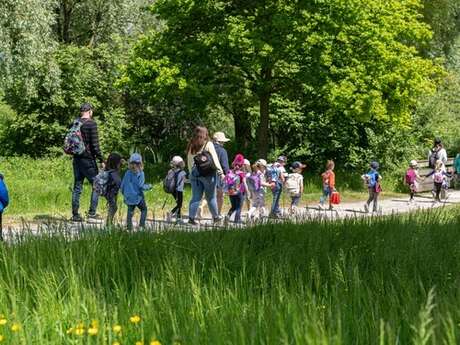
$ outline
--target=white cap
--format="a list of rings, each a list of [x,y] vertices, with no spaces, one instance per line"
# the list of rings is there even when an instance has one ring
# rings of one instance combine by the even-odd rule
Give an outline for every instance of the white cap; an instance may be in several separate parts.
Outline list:
[[[248,159],[244,159],[244,165],[251,165],[250,161]]]
[[[231,140],[227,138],[223,132],[216,132],[213,137],[213,140],[219,142],[227,142]]]
[[[410,162],[410,166],[412,167],[416,167],[418,164],[419,163],[415,160],[411,160]]]
[[[178,156],[174,156],[171,161],[171,165],[172,164],[176,166],[183,163],[184,162],[182,158],[183,157]]]
[[[256,165],[258,165],[266,167],[267,165],[267,161],[264,159],[260,159],[256,161]]]

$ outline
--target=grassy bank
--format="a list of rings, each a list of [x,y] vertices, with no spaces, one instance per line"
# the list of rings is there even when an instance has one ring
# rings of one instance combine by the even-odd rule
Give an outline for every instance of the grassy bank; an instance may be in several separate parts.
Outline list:
[[[34,238],[25,238],[17,245],[0,247],[0,330],[9,344],[118,344],[139,344],[157,340],[163,344],[348,344],[352,345],[393,344],[458,344],[460,340],[460,303],[458,296],[460,289],[460,210],[447,211],[373,220],[368,219],[330,223],[268,225],[246,230],[214,231],[196,233],[168,232],[158,234],[143,232],[131,234],[121,231],[92,232],[88,229],[75,240],[66,240],[63,236]]]
[[[23,217],[28,220],[36,218],[52,216],[61,216],[70,217],[71,203],[71,192],[73,184],[72,166],[71,159],[67,157],[36,160],[24,157],[14,157],[10,158],[0,158],[0,172],[5,175],[5,180],[10,190],[11,198],[11,205],[6,213],[9,218],[17,219]],[[154,185],[154,190],[146,193],[147,203],[150,207],[149,216],[161,217],[174,206],[173,198],[162,190],[162,178],[166,173],[167,167],[146,164],[146,179]],[[364,200],[367,194],[358,174],[343,173],[337,172],[337,187],[342,194],[344,201]],[[321,181],[319,176],[312,175],[307,172],[305,180],[305,192],[303,196],[303,203],[317,203],[321,194]],[[387,177],[384,181],[384,197],[397,195],[397,182],[393,179]],[[90,186],[86,182],[80,206],[83,213],[87,210],[89,203]],[[122,198],[119,198],[119,206],[118,218],[124,217],[126,210],[122,202]],[[187,209],[190,196],[190,189],[187,185],[184,205]],[[101,200],[99,212],[105,215],[106,209],[106,200]],[[288,208],[289,202],[289,196],[283,196],[281,204]],[[267,204],[270,204],[270,193],[268,193]]]

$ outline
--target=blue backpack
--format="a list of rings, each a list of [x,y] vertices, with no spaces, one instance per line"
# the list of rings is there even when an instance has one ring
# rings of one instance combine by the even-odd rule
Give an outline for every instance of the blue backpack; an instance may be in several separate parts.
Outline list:
[[[277,167],[273,165],[271,165],[267,167],[266,172],[267,181],[270,183],[274,183],[279,181],[280,180],[281,170]]]

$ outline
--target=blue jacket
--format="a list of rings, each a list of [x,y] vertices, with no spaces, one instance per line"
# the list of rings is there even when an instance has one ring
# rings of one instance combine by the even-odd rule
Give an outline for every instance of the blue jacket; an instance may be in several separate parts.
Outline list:
[[[143,171],[135,172],[128,170],[125,174],[121,184],[121,191],[124,197],[124,202],[128,205],[138,205],[144,198],[144,191],[151,189],[151,187],[149,184],[145,184],[145,176]]]
[[[229,163],[228,154],[224,147],[221,145],[217,143],[214,143],[214,145],[220,164],[225,175],[230,170]]]
[[[9,195],[8,190],[4,181],[3,175],[0,174],[0,213],[2,213],[9,203]]]

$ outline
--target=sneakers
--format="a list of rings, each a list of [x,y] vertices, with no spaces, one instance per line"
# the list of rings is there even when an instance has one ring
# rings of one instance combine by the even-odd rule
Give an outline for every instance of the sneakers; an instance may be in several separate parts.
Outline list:
[[[99,214],[95,213],[94,214],[92,213],[88,213],[87,216],[88,220],[101,220],[102,218]]]
[[[75,214],[71,217],[71,221],[76,222],[83,222],[83,219],[80,214]]]
[[[214,225],[218,224],[222,222],[223,218],[222,216],[219,216],[213,219],[213,223]]]
[[[367,203],[364,205],[364,209],[365,213],[369,213],[369,205]]]
[[[199,225],[198,222],[197,222],[193,219],[189,218],[191,219],[189,219],[187,224],[192,226],[196,226]]]

